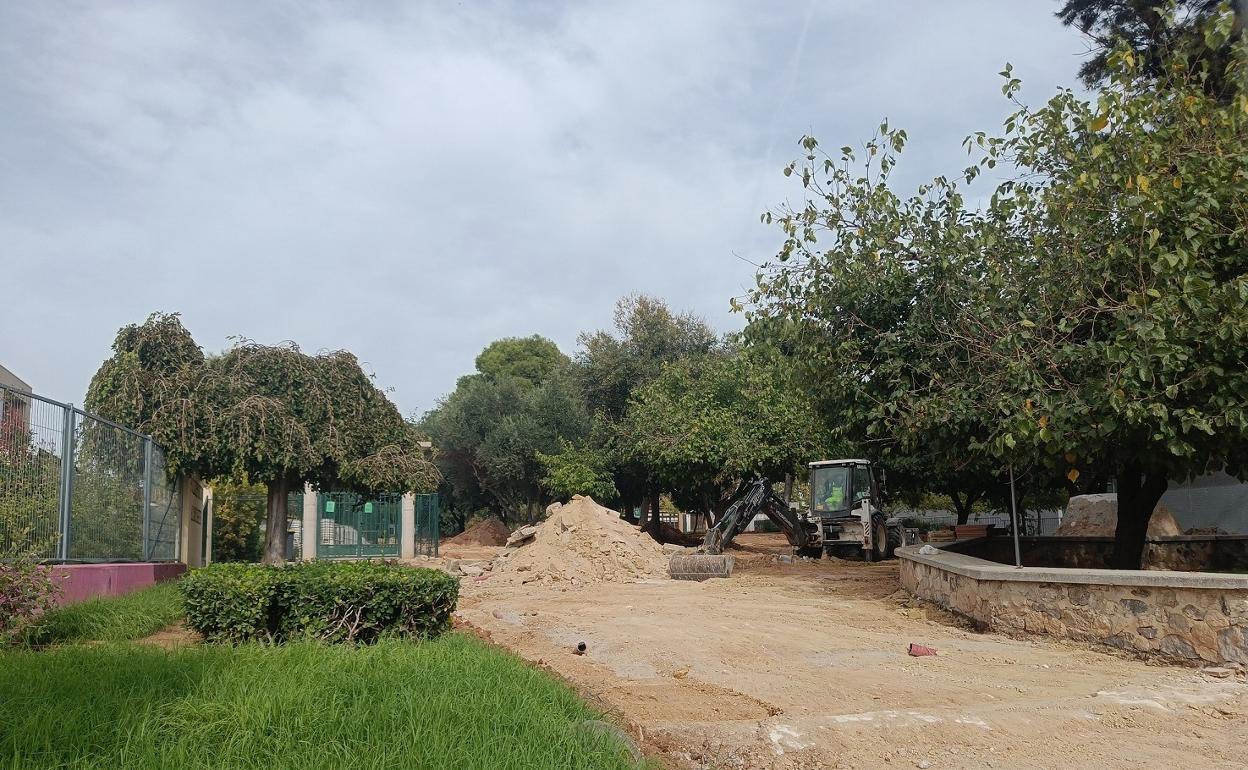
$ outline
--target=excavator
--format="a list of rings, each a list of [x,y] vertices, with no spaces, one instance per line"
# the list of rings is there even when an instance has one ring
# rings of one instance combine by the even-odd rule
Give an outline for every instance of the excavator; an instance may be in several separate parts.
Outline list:
[[[900,519],[887,517],[882,510],[882,498],[872,463],[861,459],[819,460],[808,464],[811,495],[808,508],[788,503],[776,494],[769,479],[761,478],[742,484],[725,514],[708,530],[696,553],[672,555],[668,570],[674,579],[698,580],[730,576],[734,559],[725,551],[734,539],[760,514],[764,515],[784,533],[797,556],[820,558],[823,554],[845,556],[861,553],[868,562],[890,557],[894,548],[904,543],[904,530]]]

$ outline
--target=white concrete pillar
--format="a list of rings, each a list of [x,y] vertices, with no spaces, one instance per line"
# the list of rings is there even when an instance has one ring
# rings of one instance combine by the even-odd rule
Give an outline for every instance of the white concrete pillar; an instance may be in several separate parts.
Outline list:
[[[182,476],[180,480],[182,509],[180,513],[181,525],[179,529],[179,541],[177,545],[177,558],[189,567],[202,566],[203,487],[196,477]]]
[[[315,560],[319,541],[319,513],[318,496],[316,491],[311,484],[305,483],[302,508],[301,527],[301,533],[302,559],[306,561]]]
[[[415,495],[409,492],[403,495],[401,503],[400,542],[400,554],[402,559],[414,559],[416,554],[415,539],[416,532],[415,511]]]
[[[205,487],[203,491],[203,502],[202,515],[206,517],[205,530],[206,543],[204,545],[204,565],[212,564],[213,558],[213,538],[214,534],[213,529],[213,491],[211,487]]]

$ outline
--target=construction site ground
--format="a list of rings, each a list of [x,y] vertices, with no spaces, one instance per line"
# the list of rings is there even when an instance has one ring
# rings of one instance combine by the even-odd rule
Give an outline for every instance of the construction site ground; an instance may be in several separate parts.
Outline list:
[[[491,585],[491,580],[465,580],[458,619],[485,637],[565,679],[629,730],[647,754],[668,768],[1028,768],[1245,767],[1248,762],[1248,687],[1238,673],[1159,665],[1046,639],[1019,640],[971,629],[940,609],[914,604],[900,591],[896,561],[874,564],[834,560],[782,564],[774,556],[789,549],[781,535],[743,535],[736,549],[737,569],[732,577],[699,583],[667,580],[575,586]],[[938,649],[936,657],[910,657],[906,651],[911,641]],[[574,653],[578,642],[588,645],[583,655]]]

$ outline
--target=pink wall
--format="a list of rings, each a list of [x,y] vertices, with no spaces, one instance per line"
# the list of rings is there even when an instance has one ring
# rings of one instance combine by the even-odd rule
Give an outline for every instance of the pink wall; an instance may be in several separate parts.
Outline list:
[[[188,569],[184,563],[119,563],[54,565],[52,569],[61,581],[62,593],[60,604],[69,604],[96,597],[120,595],[180,576]]]

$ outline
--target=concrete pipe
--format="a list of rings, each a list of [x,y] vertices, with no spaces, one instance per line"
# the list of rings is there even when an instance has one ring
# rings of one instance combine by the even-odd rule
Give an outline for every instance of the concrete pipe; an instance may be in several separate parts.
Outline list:
[[[733,556],[726,554],[677,554],[669,558],[669,574],[673,579],[702,581],[711,578],[726,578],[730,576],[733,568]]]

